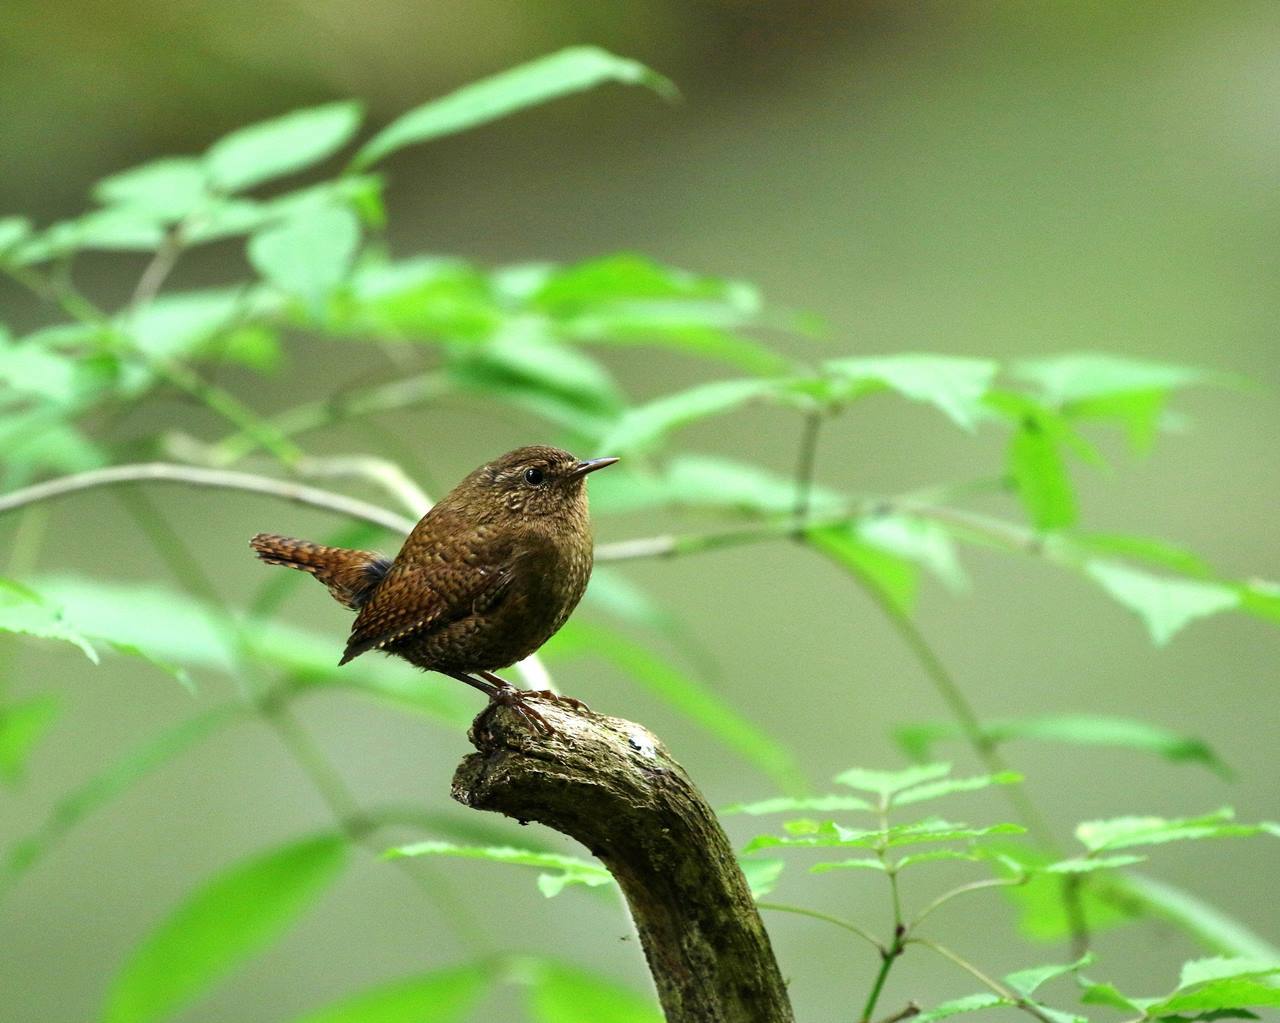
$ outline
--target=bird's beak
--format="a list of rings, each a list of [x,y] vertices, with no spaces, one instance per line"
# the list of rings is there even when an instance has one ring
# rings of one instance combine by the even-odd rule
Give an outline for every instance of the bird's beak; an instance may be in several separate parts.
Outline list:
[[[578,478],[611,465],[619,461],[618,457],[605,457],[589,460],[579,461],[570,474],[571,478]]]

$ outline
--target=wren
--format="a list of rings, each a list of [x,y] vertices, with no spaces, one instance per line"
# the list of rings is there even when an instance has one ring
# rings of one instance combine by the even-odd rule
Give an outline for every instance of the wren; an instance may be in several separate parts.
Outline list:
[[[535,698],[572,700],[544,691],[519,690],[493,672],[531,655],[563,625],[585,592],[594,562],[585,476],[617,461],[616,457],[581,460],[556,447],[532,446],[516,449],[470,473],[417,523],[395,558],[263,533],[253,537],[250,544],[261,560],[307,572],[323,583],[338,602],[358,612],[339,665],[374,649],[398,656],[421,668],[446,674],[486,693],[491,701],[513,706],[532,724],[550,733],[548,722],[524,701]]]

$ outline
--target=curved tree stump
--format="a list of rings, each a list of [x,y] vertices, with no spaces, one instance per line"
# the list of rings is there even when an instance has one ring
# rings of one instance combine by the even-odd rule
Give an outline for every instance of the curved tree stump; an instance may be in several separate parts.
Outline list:
[[[466,756],[455,773],[451,794],[465,806],[499,812],[523,822],[537,821],[579,841],[605,864],[620,886],[630,907],[668,1023],[794,1023],[789,999],[765,929],[727,839],[709,805],[682,768],[647,729],[626,720],[573,711],[563,705],[539,702],[536,708],[557,731],[553,736],[536,733],[509,707],[491,706],[476,719],[469,736],[479,752]]]

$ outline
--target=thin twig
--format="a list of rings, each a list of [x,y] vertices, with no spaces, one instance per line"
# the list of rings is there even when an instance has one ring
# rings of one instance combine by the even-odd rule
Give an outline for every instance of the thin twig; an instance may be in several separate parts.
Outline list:
[[[936,953],[947,959],[976,979],[990,990],[1013,1005],[1024,1010],[1043,1023],[1054,1023],[1038,1007],[1027,999],[1018,995],[1005,985],[987,975],[973,964],[949,948],[925,938],[914,937],[908,940],[912,943],[919,944],[931,949]]]
[[[180,223],[172,227],[167,231],[161,244],[141,275],[130,299],[126,314],[127,321],[131,323],[138,311],[153,300],[174,268],[184,248],[186,231],[185,225]]]
[[[797,533],[802,533],[807,524],[810,508],[814,478],[817,444],[823,417],[820,410],[814,409],[807,413],[805,418],[796,473],[796,498],[793,513],[793,524]]]
[[[907,926],[907,931],[912,932],[926,917],[946,903],[961,895],[988,889],[1006,887],[1014,887],[1025,883],[1028,878],[1025,874],[1016,878],[1010,879],[1002,878],[981,880],[959,886],[944,893],[935,899],[918,913]]]
[[[912,1018],[919,1014],[921,1010],[920,1006],[914,1001],[909,1001],[905,1007],[897,1012],[881,1019],[876,1023],[900,1023],[900,1021]]]
[[[784,912],[804,916],[826,922],[842,928],[856,935],[872,945],[882,956],[887,954],[887,949],[878,939],[857,925],[838,917],[818,911],[786,904],[760,901],[756,903],[758,909]]]

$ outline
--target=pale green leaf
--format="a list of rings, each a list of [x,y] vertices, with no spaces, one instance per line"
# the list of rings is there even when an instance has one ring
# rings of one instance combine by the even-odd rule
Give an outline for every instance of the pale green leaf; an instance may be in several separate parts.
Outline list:
[[[851,386],[853,395],[878,387],[889,388],[909,399],[933,405],[964,429],[972,430],[983,413],[982,400],[990,387],[999,366],[992,360],[925,354],[902,354],[889,356],[843,359],[827,362],[824,367],[828,374]]]
[[[440,970],[385,984],[299,1017],[294,1023],[462,1023],[493,980],[491,969],[480,965],[468,965],[459,968]]]
[[[66,620],[63,610],[34,591],[12,580],[0,579],[0,632],[16,633],[38,638],[59,640],[76,646],[94,663],[98,663],[98,656],[85,634]]]
[[[1093,955],[1086,954],[1074,962],[1067,964],[1046,965],[1028,968],[1008,974],[1004,977],[1005,984],[1022,998],[1030,998],[1040,986],[1052,979],[1077,971],[1093,961]]]
[[[953,1016],[998,1006],[1015,1004],[993,993],[982,992],[947,1001],[931,1009],[926,1010],[913,1017],[914,1023],[930,1023]]]
[[[599,444],[599,452],[610,454],[621,454],[646,451],[658,446],[668,435],[699,420],[731,411],[773,392],[777,386],[773,381],[761,379],[715,381],[662,397],[650,403],[627,410]]]
[[[2,256],[21,242],[31,235],[31,222],[23,217],[15,216],[0,217],[0,256]]]
[[[1116,562],[1096,559],[1086,562],[1085,573],[1100,584],[1107,593],[1143,618],[1155,645],[1164,645],[1181,629],[1191,622],[1239,606],[1241,597],[1235,589],[1220,583],[1159,577]]]
[[[1213,813],[1189,818],[1165,818],[1153,816],[1130,816],[1084,822],[1078,825],[1075,832],[1078,840],[1092,852],[1105,851],[1178,841],[1230,837],[1249,837],[1262,834],[1278,834],[1277,825],[1266,823],[1255,825],[1239,824],[1234,821],[1234,812],[1229,808],[1223,808]]]
[[[210,339],[231,327],[251,309],[248,298],[242,289],[220,289],[214,290],[167,293],[159,296],[142,308],[120,318],[119,327],[130,334],[139,349],[148,355],[162,358],[188,356]]]
[[[811,528],[805,531],[805,538],[813,548],[824,554],[847,570],[893,613],[903,618],[910,618],[914,608],[919,572],[911,561],[865,542],[857,535],[856,527],[844,524]]]
[[[208,711],[161,732],[138,747],[117,758],[99,773],[57,801],[41,826],[33,833],[15,842],[6,852],[0,872],[0,892],[37,863],[53,848],[84,818],[125,791],[134,783],[175,758],[222,727],[247,713],[247,709],[239,706],[225,706]]]
[[[1008,771],[956,779],[943,779],[919,785],[894,794],[891,799],[891,805],[896,807],[960,792],[980,790],[995,785],[1003,785],[1018,784],[1023,780],[1021,775]]]
[[[968,579],[959,561],[953,538],[939,523],[909,516],[896,514],[867,517],[858,520],[856,527],[860,539],[873,546],[908,559],[928,569],[949,588],[954,592],[964,592],[968,587]]]
[[[1178,986],[1180,990],[1204,983],[1229,978],[1266,976],[1280,973],[1280,958],[1261,958],[1235,956],[1206,958],[1190,961],[1184,964],[1181,970]]]
[[[650,1023],[662,1023],[663,1015],[654,1001],[620,985],[567,966],[545,962],[537,971],[529,993],[529,1010],[535,1023]]]
[[[811,797],[777,797],[757,802],[733,804],[722,809],[721,814],[743,814],[755,816],[777,813],[798,812],[822,812],[866,810],[874,809],[872,804],[860,797],[838,794]]]
[[[173,222],[183,219],[205,204],[210,199],[206,169],[196,158],[163,158],[113,175],[99,182],[93,189],[94,198],[102,204],[129,208],[151,216],[161,222]]]
[[[407,112],[380,131],[359,150],[353,164],[360,170],[407,146],[417,144],[484,124],[529,107],[611,81],[646,86],[668,97],[676,91],[668,80],[635,61],[621,58],[596,47],[576,45],[468,85]]]
[[[1015,375],[1038,385],[1046,402],[1055,405],[1122,394],[1169,390],[1221,380],[1221,376],[1196,367],[1155,362],[1103,353],[1074,353],[1057,356],[1019,361],[1014,366]]]
[[[538,879],[538,887],[546,897],[552,897],[571,884],[582,884],[591,888],[612,883],[613,879],[609,872],[598,863],[567,855],[504,846],[500,847],[468,846],[436,840],[430,840],[389,849],[385,855],[391,858],[402,857],[438,856],[484,860],[491,862],[537,867],[554,873],[544,873]]]
[[[816,832],[781,836],[765,835],[754,838],[747,845],[747,851],[775,847],[814,848],[841,847],[876,848],[890,848],[913,844],[964,841],[998,835],[1023,833],[1025,829],[1018,825],[1007,823],[978,827],[972,827],[935,818],[918,822],[891,826],[886,829],[866,829],[846,828],[833,822],[823,822],[811,831]]]
[[[353,102],[338,102],[301,110],[236,130],[212,145],[203,159],[211,182],[219,191],[232,192],[248,189],[271,179],[299,171],[315,164],[334,154],[350,140],[362,120],[361,106]]]
[[[1198,762],[1224,776],[1230,776],[1230,771],[1203,739],[1178,734],[1160,726],[1133,719],[1089,714],[1067,714],[1018,719],[998,719],[981,723],[980,732],[986,741],[995,744],[1021,739],[1068,743],[1076,745],[1117,747],[1152,753],[1174,762]],[[963,730],[951,721],[900,726],[894,729],[895,739],[908,755],[917,759],[928,759],[939,740],[964,738]]]
[[[827,862],[820,862],[810,867],[810,873],[819,874],[840,870],[861,869],[883,872],[887,869],[885,864],[880,859],[871,857],[863,857]]]
[[[321,317],[329,298],[350,271],[360,240],[360,225],[355,213],[345,207],[330,205],[306,210],[283,222],[257,231],[248,242],[249,260],[262,276],[284,292],[300,298],[314,316]]]
[[[785,789],[794,790],[803,787],[803,780],[793,758],[784,746],[742,716],[715,693],[664,660],[618,633],[604,628],[571,621],[541,649],[544,656],[551,658],[589,654],[601,657],[612,663],[754,765]]]
[[[20,781],[25,773],[27,761],[37,744],[52,725],[59,711],[58,701],[54,697],[38,696],[0,706],[0,782],[12,785]]]
[[[153,251],[163,243],[164,230],[150,214],[136,210],[117,207],[92,211],[75,219],[56,223],[16,245],[7,255],[7,260],[18,265],[26,265],[44,262],[84,249],[96,249],[112,251]]]
[[[347,844],[341,837],[325,835],[292,843],[233,865],[197,890],[134,950],[113,983],[106,1002],[105,1023],[147,1023],[167,1017],[195,999],[241,961],[270,943],[334,881],[347,859]]]
[[[786,864],[785,860],[774,858],[752,858],[740,860],[739,865],[746,879],[753,898],[760,899],[772,892]]]
[[[1142,561],[1188,576],[1212,576],[1213,570],[1202,558],[1180,547],[1162,540],[1142,536],[1108,533],[1071,533],[1070,540],[1072,545],[1097,554],[1115,555]]]
[[[0,336],[0,381],[10,392],[30,395],[62,406],[71,405],[87,391],[94,376],[83,358],[63,354],[29,339],[13,345]]]
[[[1049,874],[1082,874],[1128,866],[1145,861],[1147,856],[1122,854],[1118,855],[1098,857],[1079,857],[1062,860],[1031,868],[1037,872]]]
[[[945,777],[952,770],[949,763],[938,762],[929,764],[915,765],[899,771],[890,772],[858,768],[848,769],[835,777],[836,782],[858,790],[877,794],[887,801],[896,794],[913,787]]]
[[[549,335],[544,324],[528,318],[515,318],[504,322],[487,344],[477,350],[464,349],[471,364],[482,363],[499,372],[498,380],[513,376],[531,389],[564,399],[596,414],[615,414],[621,409],[622,398],[617,386],[605,368],[589,355],[560,343]]]
[[[1141,1001],[1149,1003],[1151,999],[1139,1000],[1133,1000],[1122,994],[1111,983],[1097,984],[1087,982],[1082,977],[1082,983],[1086,985],[1081,995],[1081,1003],[1088,1004],[1104,1005],[1130,1012],[1142,1013]]]

